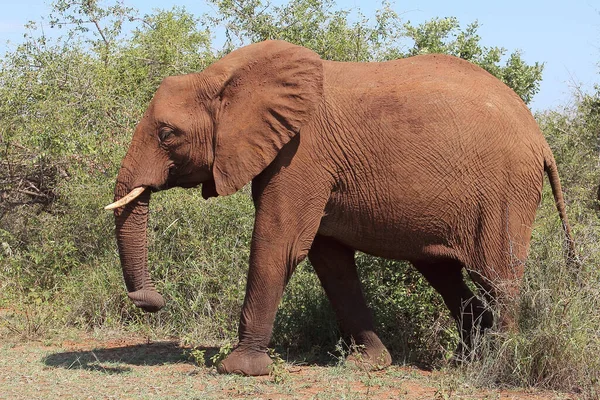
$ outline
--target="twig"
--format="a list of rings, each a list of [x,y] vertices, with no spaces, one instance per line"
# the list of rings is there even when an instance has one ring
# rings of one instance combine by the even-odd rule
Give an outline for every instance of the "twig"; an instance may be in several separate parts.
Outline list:
[[[93,22],[95,25],[105,44],[107,49],[109,48],[110,44],[106,38],[97,20],[93,19],[90,21]]]
[[[15,189],[15,191],[21,193],[36,197],[47,198],[48,198],[48,195],[41,193],[36,193],[31,191],[20,189]]]

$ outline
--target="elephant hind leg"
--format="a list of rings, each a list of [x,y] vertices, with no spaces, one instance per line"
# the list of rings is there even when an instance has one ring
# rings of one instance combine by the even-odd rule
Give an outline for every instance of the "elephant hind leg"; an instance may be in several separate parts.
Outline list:
[[[343,334],[351,339],[357,346],[355,352],[348,357],[347,362],[363,369],[380,369],[391,365],[391,356],[374,331],[374,324],[372,315],[366,303],[359,279],[354,258],[355,251],[330,237],[317,235],[308,254],[309,259],[315,270],[328,297],[336,315]]]
[[[495,311],[495,316],[497,317],[498,327],[506,331],[516,329],[516,322],[514,318],[520,292],[520,279],[523,273],[523,268],[521,264],[515,268],[510,268],[511,272],[505,273],[494,272],[488,273],[493,269],[488,269],[481,271],[469,270],[469,275],[487,302]]]
[[[481,334],[493,325],[493,314],[474,294],[468,286],[463,276],[463,264],[458,261],[450,259],[421,261],[413,263],[418,270],[441,296],[456,322],[461,336],[461,340],[457,349],[457,356],[462,357],[464,353],[473,348],[474,335]]]

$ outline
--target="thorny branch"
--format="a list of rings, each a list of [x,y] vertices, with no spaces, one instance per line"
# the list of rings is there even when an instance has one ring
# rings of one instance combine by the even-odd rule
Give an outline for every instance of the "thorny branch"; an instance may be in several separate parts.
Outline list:
[[[11,144],[5,143],[0,150],[0,220],[7,211],[16,207],[29,204],[36,204],[49,205],[55,198],[54,183],[61,174],[60,168],[47,165],[42,161],[35,159],[34,155],[18,144]]]

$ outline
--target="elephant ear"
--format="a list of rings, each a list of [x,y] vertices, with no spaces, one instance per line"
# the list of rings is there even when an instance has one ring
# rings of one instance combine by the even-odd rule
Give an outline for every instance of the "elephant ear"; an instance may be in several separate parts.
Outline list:
[[[303,125],[308,121],[321,99],[323,90],[323,77],[322,62],[318,55],[311,50],[282,41],[267,41],[244,47],[231,53],[212,66],[213,72],[225,79],[219,94],[218,110],[216,114],[216,132],[213,171],[216,190],[219,195],[228,195],[234,193],[260,173],[273,161],[282,147],[294,136],[299,133]]]

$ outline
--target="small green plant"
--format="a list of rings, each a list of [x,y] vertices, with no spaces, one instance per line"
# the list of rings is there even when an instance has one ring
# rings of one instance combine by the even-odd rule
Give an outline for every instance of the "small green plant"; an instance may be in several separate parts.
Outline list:
[[[336,343],[334,352],[329,354],[336,360],[336,366],[340,367],[344,366],[346,362],[346,358],[349,354],[348,347],[344,341],[342,337]]]
[[[270,373],[272,380],[275,384],[281,384],[285,382],[289,379],[289,372],[285,365],[285,362],[280,356],[274,349],[268,349],[268,354],[272,361],[272,363],[269,367]]]
[[[220,363],[232,352],[233,347],[231,343],[229,342],[226,343],[220,347],[218,353],[217,353],[210,358],[212,365],[216,367]]]
[[[334,357],[338,361],[335,363],[339,366],[354,366],[359,367],[365,363],[364,354],[365,346],[356,344],[352,338],[350,345],[345,342],[343,338],[340,338],[335,347],[335,353]],[[351,365],[347,363],[349,356],[351,359]]]
[[[364,359],[365,351],[365,345],[358,345],[352,338],[349,348],[348,346],[349,351],[348,351],[353,360],[357,366],[361,366],[365,364],[366,362],[365,357]]]
[[[183,347],[190,347],[190,349],[185,349],[184,352],[187,358],[191,360],[195,363],[200,367],[206,367],[205,356],[206,350],[199,347],[193,344],[194,340],[191,336],[186,335],[180,339],[180,345]]]
[[[190,350],[187,352],[189,358],[195,362],[199,367],[205,367],[205,357],[206,349],[194,348]]]

